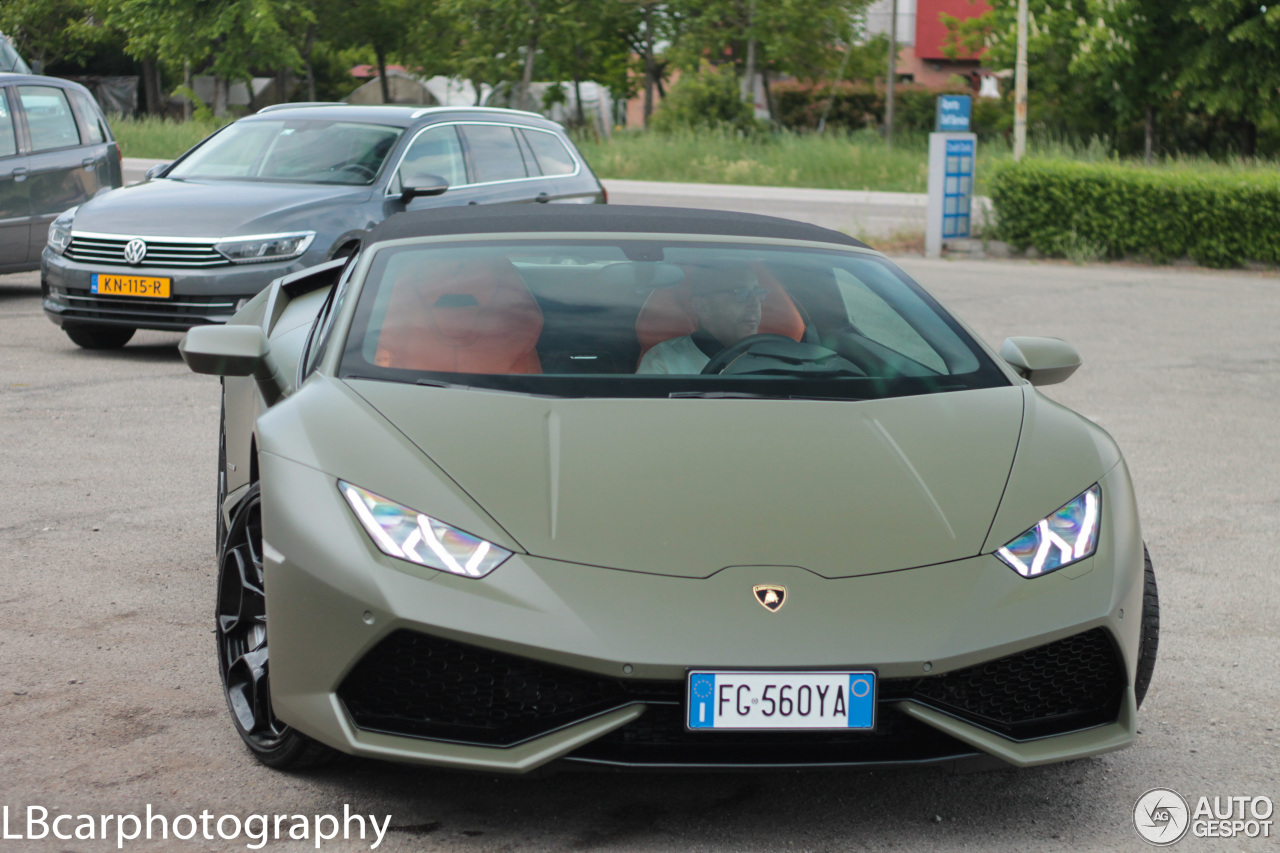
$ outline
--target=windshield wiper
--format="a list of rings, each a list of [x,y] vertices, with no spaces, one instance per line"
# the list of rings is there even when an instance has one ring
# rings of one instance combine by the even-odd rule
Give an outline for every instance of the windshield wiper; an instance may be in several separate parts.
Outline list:
[[[673,399],[787,399],[786,395],[769,395],[756,393],[729,391],[676,391],[668,394],[668,398]]]
[[[863,401],[868,398],[836,396],[802,395],[788,394],[765,394],[744,392],[722,391],[710,391],[706,392],[692,391],[671,392],[668,397],[674,399],[757,399],[780,400],[821,401],[854,402]]]
[[[420,378],[415,381],[416,385],[459,390],[477,390],[476,386],[449,382],[435,379]]]

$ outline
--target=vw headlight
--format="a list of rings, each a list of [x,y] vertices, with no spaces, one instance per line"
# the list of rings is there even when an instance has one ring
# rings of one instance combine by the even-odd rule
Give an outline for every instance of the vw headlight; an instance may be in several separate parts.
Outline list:
[[[71,230],[74,217],[78,207],[72,207],[59,215],[49,227],[47,241],[48,246],[56,253],[61,255],[70,244],[72,237]]]
[[[217,243],[214,248],[233,263],[255,263],[284,260],[296,257],[304,253],[315,237],[314,231],[285,234],[259,235],[224,240]]]
[[[390,556],[466,577],[479,578],[488,575],[513,554],[509,551],[409,508],[342,481],[338,481],[339,488],[364,528],[381,551]]]
[[[1059,569],[1090,556],[1096,551],[1100,518],[1100,487],[1096,484],[1080,495],[998,550],[997,556],[1023,577],[1036,577]]]

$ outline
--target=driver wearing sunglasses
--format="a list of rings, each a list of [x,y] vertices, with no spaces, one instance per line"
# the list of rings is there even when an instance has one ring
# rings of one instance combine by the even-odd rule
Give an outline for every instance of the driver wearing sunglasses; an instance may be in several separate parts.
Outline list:
[[[662,342],[651,348],[643,357],[637,370],[638,374],[698,374],[718,352],[746,337],[757,334],[761,320],[761,308],[768,291],[760,286],[754,270],[746,263],[733,263],[713,268],[703,267],[695,268],[688,273],[691,293],[691,306],[699,327],[694,333]]]

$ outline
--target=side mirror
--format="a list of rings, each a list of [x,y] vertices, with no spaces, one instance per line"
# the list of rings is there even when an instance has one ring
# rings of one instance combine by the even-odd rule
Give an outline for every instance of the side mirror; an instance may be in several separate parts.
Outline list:
[[[179,352],[190,369],[197,373],[222,376],[254,376],[268,406],[273,405],[287,393],[287,385],[270,353],[270,346],[266,336],[259,325],[201,326],[190,329],[179,343]]]
[[[401,201],[406,204],[414,198],[440,195],[448,190],[449,184],[442,176],[431,174],[420,174],[418,175],[402,175],[402,184]]]
[[[145,173],[145,180],[151,180],[160,176],[173,164],[169,163],[163,163],[150,167]]]
[[[1000,350],[1000,356],[1019,374],[1036,386],[1056,384],[1064,381],[1080,367],[1081,359],[1074,347],[1061,339],[1044,337],[1013,337],[1005,340]]]

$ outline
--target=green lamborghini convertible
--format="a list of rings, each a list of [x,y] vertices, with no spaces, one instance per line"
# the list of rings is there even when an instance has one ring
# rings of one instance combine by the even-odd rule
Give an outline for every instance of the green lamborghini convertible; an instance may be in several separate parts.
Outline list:
[[[216,642],[223,687],[234,725],[254,755],[272,767],[297,767],[340,753],[461,768],[522,773],[555,760],[624,767],[737,768],[918,764],[988,756],[1022,767],[1128,747],[1157,656],[1158,602],[1128,470],[1109,434],[1036,390],[1067,378],[1080,364],[1075,349],[1055,338],[1011,338],[994,352],[884,256],[840,233],[771,217],[676,209],[530,205],[405,213],[378,225],[357,254],[278,279],[225,325],[191,329],[180,348],[192,370],[224,377],[217,502]]]

